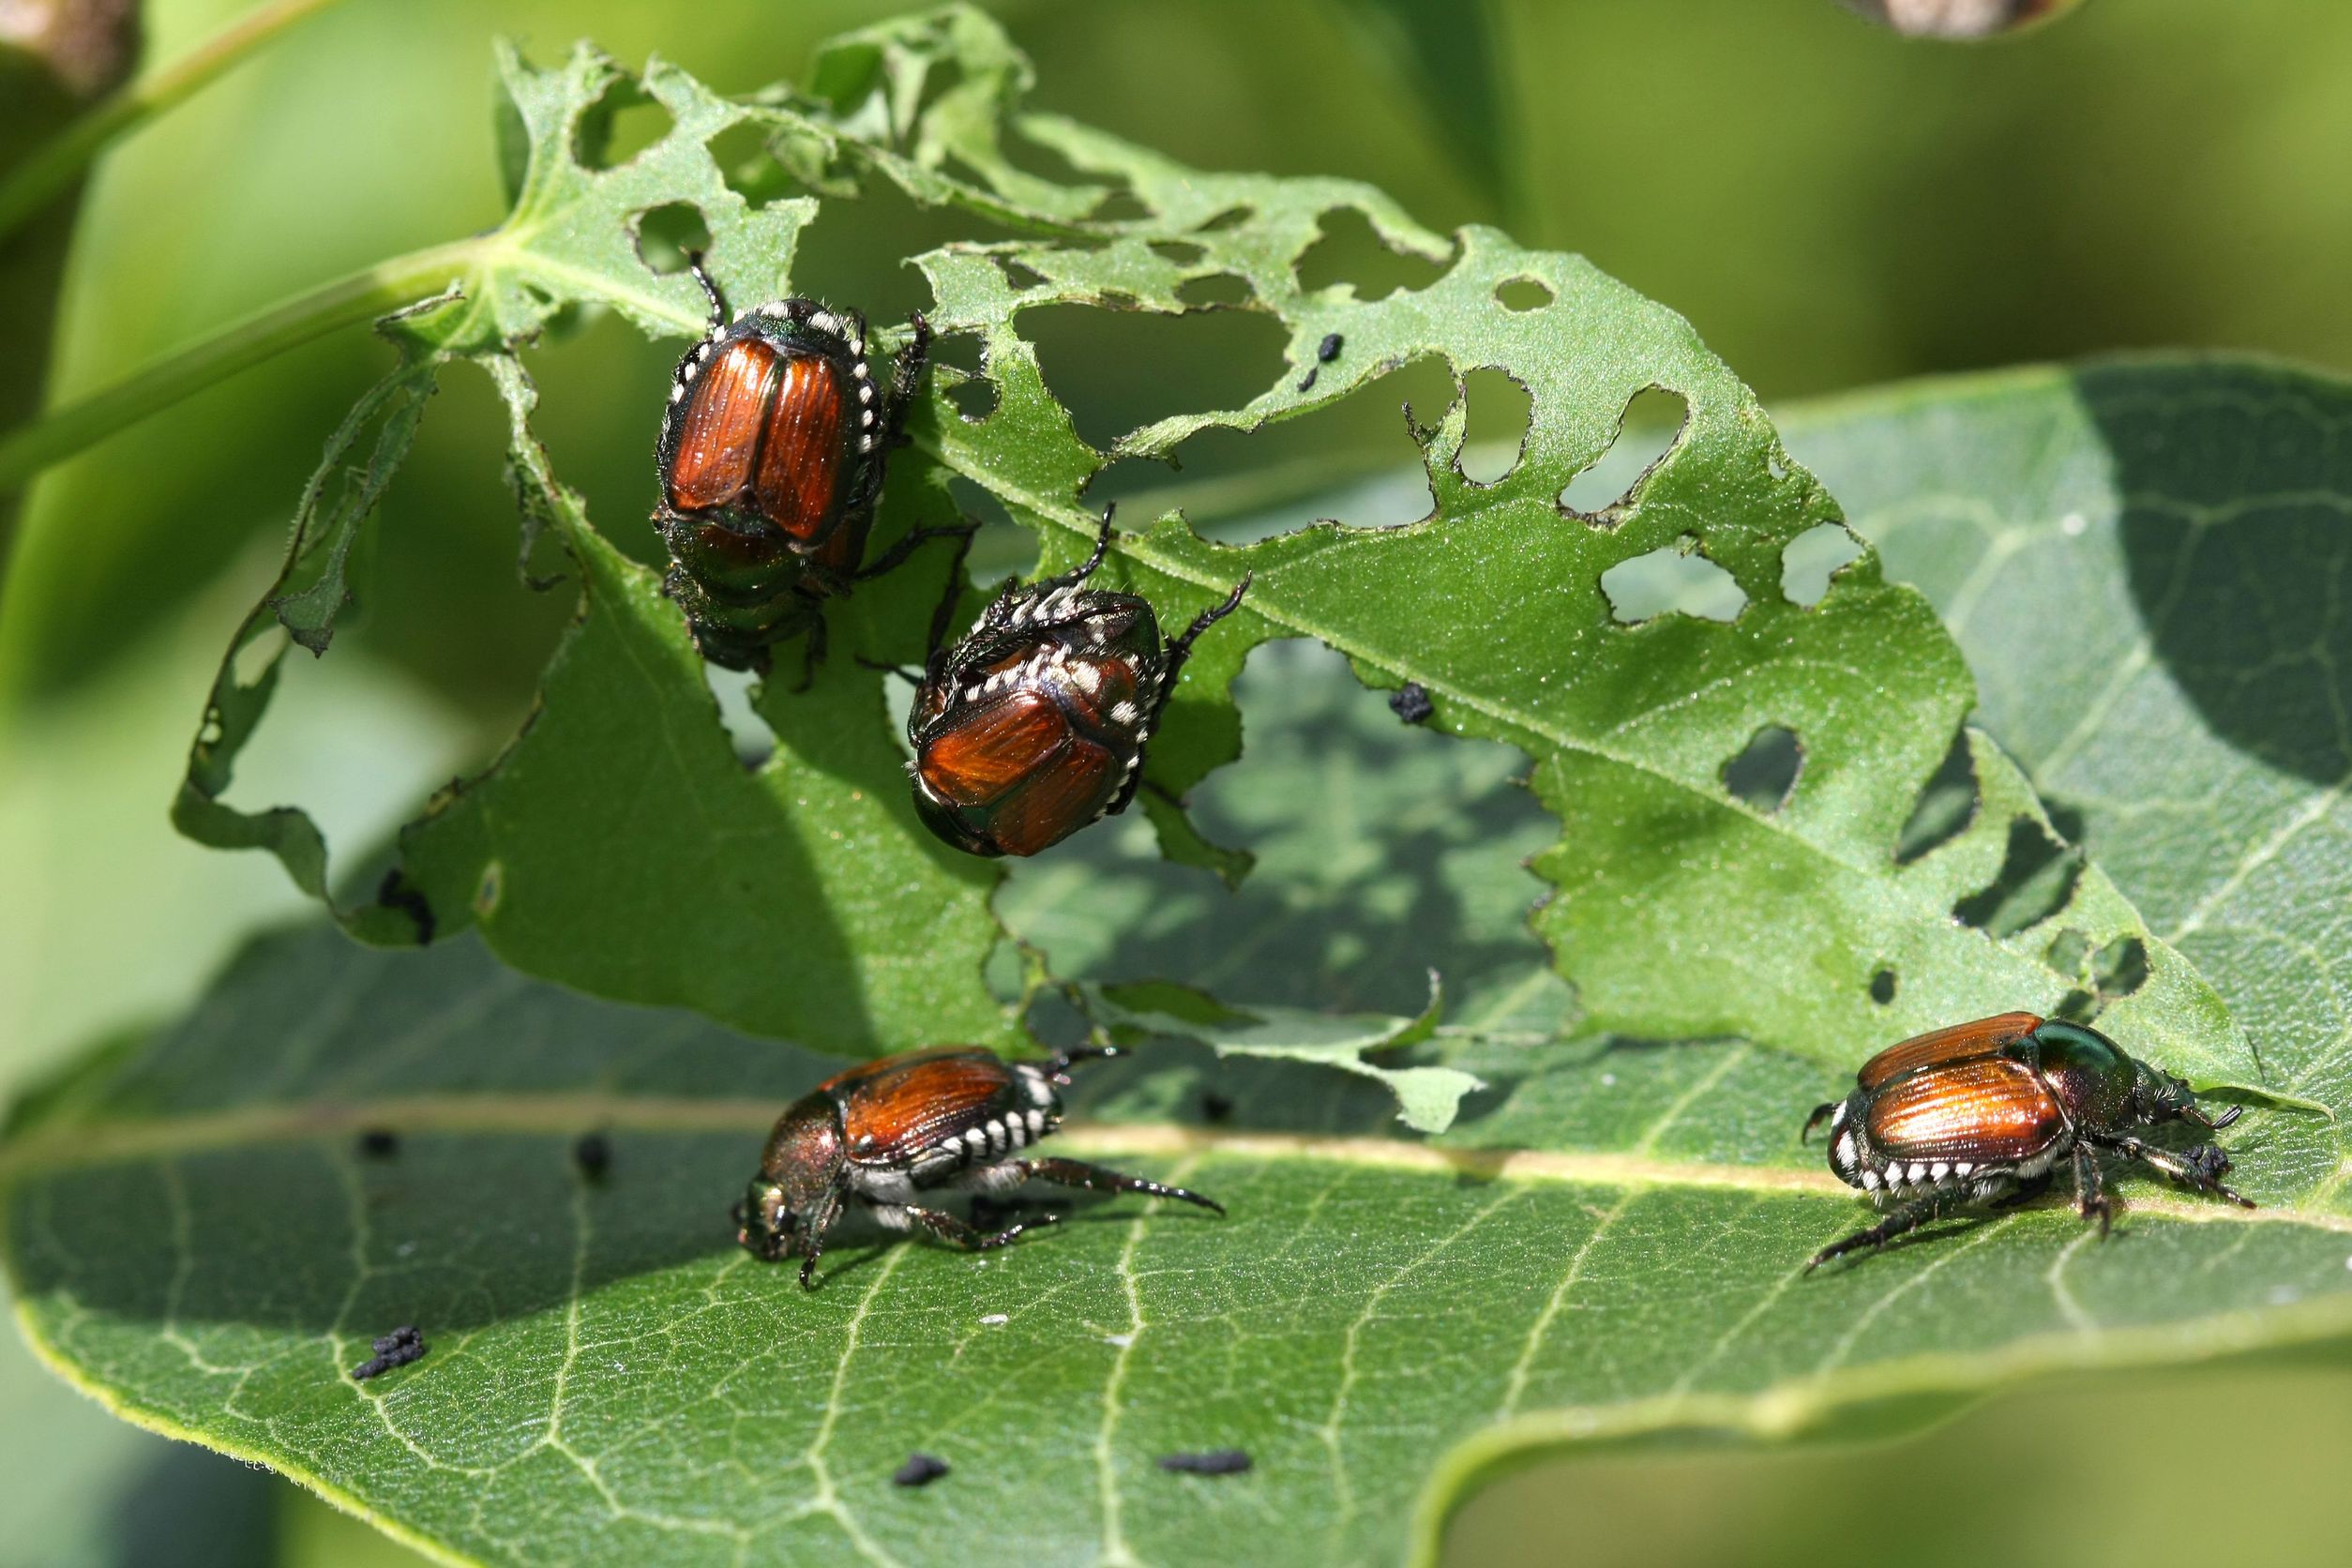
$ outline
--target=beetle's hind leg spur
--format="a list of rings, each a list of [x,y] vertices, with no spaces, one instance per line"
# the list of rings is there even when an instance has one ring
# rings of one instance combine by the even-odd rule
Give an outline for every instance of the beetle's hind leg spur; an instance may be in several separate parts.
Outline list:
[[[1116,1193],[1138,1193],[1153,1197],[1174,1199],[1206,1208],[1223,1216],[1226,1212],[1222,1204],[1199,1193],[1116,1171],[1076,1159],[1048,1157],[1006,1163],[1018,1167],[1023,1175],[1059,1185]]]
[[[1828,1260],[1856,1250],[1877,1250],[1901,1235],[1946,1215],[1973,1200],[1968,1188],[1938,1190],[1901,1205],[1875,1225],[1820,1249],[1805,1263],[1807,1274]]]

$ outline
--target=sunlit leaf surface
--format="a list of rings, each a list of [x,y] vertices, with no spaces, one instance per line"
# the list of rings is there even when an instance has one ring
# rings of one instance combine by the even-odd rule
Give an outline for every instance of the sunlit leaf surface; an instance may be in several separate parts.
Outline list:
[[[1404,727],[1333,657],[1294,646],[1266,650],[1241,680],[1243,704],[1281,731],[1199,792],[1203,826],[1259,853],[1261,869],[1237,897],[1148,854],[1149,828],[1126,823],[1013,878],[1005,914],[1062,971],[1108,986],[1163,972],[1183,953],[1224,993],[1404,1014],[1426,994],[1410,953],[1450,975],[1446,1022],[1405,1061],[1468,1070],[1485,1082],[1441,1138],[1405,1136],[1382,1085],[1163,1041],[1083,1070],[1064,1151],[1200,1187],[1231,1214],[1081,1200],[1060,1228],[982,1260],[859,1229],[844,1234],[815,1293],[733,1248],[726,1214],[780,1104],[838,1063],[669,1014],[594,1003],[502,970],[469,938],[420,954],[368,954],[325,932],[279,938],[253,951],[186,1025],[143,1048],[95,1059],[22,1112],[0,1156],[12,1275],[44,1352],[138,1418],[268,1461],[449,1555],[475,1560],[928,1561],[947,1539],[1016,1534],[1035,1562],[1221,1560],[1244,1530],[1259,1561],[1408,1560],[1485,1467],[1538,1448],[1628,1438],[1901,1430],[1978,1393],[2048,1370],[2175,1363],[2339,1335],[2352,1318],[2352,1216],[2300,1153],[2298,1114],[2257,1108],[2229,1135],[2254,1214],[2124,1181],[2130,1214],[2103,1245],[2062,1206],[1948,1225],[1883,1256],[1802,1276],[1802,1258],[1869,1215],[1794,1139],[1795,1125],[1846,1074],[1754,1046],[1562,1040],[1565,991],[1520,918],[1541,884],[1515,863],[1548,820],[1509,779],[1510,753]],[[421,1328],[426,1359],[362,1386],[340,1376],[399,1323]],[[1245,1449],[1249,1473],[1212,1479],[1161,1470],[1169,1452]],[[917,1493],[888,1479],[913,1450],[944,1458],[952,1473]],[[580,1174],[573,1143],[603,1131],[612,1158],[600,1181]],[[1393,846],[1367,852],[1350,828],[1393,822]],[[395,1133],[396,1153],[366,1153],[368,1128]]]
[[[1837,519],[1821,487],[1787,461],[1754,398],[1678,317],[1566,254],[1528,250],[1490,229],[1432,234],[1355,181],[1202,173],[1020,103],[1030,68],[985,16],[957,9],[853,34],[820,53],[810,93],[725,102],[666,67],[642,79],[676,122],[669,137],[607,171],[577,162],[613,94],[641,90],[593,51],[545,72],[509,60],[515,216],[468,252],[452,297],[393,324],[405,362],[336,438],[281,596],[246,631],[322,645],[341,596],[340,558],[444,361],[481,360],[514,410],[513,470],[530,534],[551,529],[584,596],[531,723],[493,768],[445,793],[403,838],[400,864],[346,920],[369,941],[415,942],[475,926],[509,962],[601,995],[689,1006],[731,1025],[850,1055],[944,1038],[1004,1039],[1017,1028],[980,984],[996,870],[947,852],[914,826],[874,661],[916,659],[943,554],[849,599],[811,689],[771,679],[757,702],[778,744],[752,772],[739,766],[672,608],[588,520],[527,430],[533,394],[514,350],[568,302],[609,304],[653,331],[691,331],[701,315],[686,279],[654,274],[632,235],[652,209],[691,205],[711,234],[716,269],[741,300],[779,286],[816,194],[754,205],[721,179],[707,139],[747,121],[768,129],[776,164],[826,201],[878,178],[1007,239],[952,243],[920,257],[943,349],[977,347],[985,414],[927,399],[895,468],[882,536],[953,516],[947,482],[968,481],[1044,537],[1048,568],[1074,563],[1096,527],[1085,489],[1110,460],[1171,456],[1197,433],[1307,415],[1418,361],[1444,366],[1457,395],[1417,428],[1431,504],[1423,521],[1388,529],[1332,520],[1241,547],[1207,543],[1178,516],[1129,516],[1101,580],[1144,591],[1174,626],[1252,575],[1247,601],[1201,642],[1152,751],[1143,807],[1172,858],[1239,872],[1181,813],[1180,797],[1240,750],[1229,683],[1254,643],[1308,636],[1341,651],[1367,684],[1425,690],[1438,731],[1514,745],[1563,830],[1536,861],[1558,893],[1537,919],[1591,1025],[1654,1038],[1732,1035],[1843,1063],[1874,1040],[2008,1007],[2093,1009],[2198,1081],[2267,1087],[2209,988],[2146,929],[2100,871],[2065,857],[2042,904],[2010,919],[2019,845],[2057,844],[2022,776],[1981,736],[1963,737],[1972,807],[1950,834],[1898,858],[1907,825],[1975,699],[1966,669],[1925,602],[1861,556],[1808,598],[1787,592],[1787,551]],[[1244,406],[1172,414],[1096,449],[1045,384],[1023,316],[1045,305],[1186,315],[1209,283],[1282,324],[1288,347]],[[180,820],[207,841],[271,847],[313,891],[327,887],[324,844],[298,810],[252,814],[227,803],[234,758],[261,717],[276,666],[249,680],[232,664],[195,756]],[[1674,444],[1618,498],[1580,508],[1560,499],[1645,397],[1681,405]],[[1518,457],[1504,474],[1464,476],[1469,377],[1500,369],[1531,400]],[[1301,280],[1318,241],[1352,225],[1428,279],[1384,294]],[[2136,942],[2148,960],[2130,985],[2093,990],[2070,957],[2076,937],[2094,952]],[[1644,574],[1700,574],[1715,590],[1698,611],[1639,604],[1627,586]],[[1748,788],[1751,754],[1777,740],[1794,769],[1776,792]],[[942,391],[973,377],[942,366]]]

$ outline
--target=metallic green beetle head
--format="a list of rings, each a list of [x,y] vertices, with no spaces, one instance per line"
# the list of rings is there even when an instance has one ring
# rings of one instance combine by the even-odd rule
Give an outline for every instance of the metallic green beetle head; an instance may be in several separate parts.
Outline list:
[[[789,1107],[776,1125],[737,1215],[739,1243],[771,1262],[796,1249],[811,1257],[806,1238],[823,1233],[840,1204],[844,1167],[837,1109],[822,1089]]]
[[[2181,1119],[2202,1127],[2216,1130],[2231,1126],[2243,1113],[2242,1106],[2229,1106],[2216,1115],[2204,1111],[2197,1102],[2197,1095],[2186,1080],[2144,1063],[2133,1062],[2138,1076],[2134,1090],[2134,1107],[2143,1121],[2151,1123]]]

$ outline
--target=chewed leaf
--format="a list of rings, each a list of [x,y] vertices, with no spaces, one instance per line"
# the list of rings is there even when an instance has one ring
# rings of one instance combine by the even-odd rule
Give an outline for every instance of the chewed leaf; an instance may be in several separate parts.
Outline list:
[[[708,140],[746,122],[769,131],[780,163],[828,194],[878,176],[1002,239],[949,243],[914,260],[934,291],[929,324],[974,367],[920,400],[891,472],[876,545],[957,520],[950,484],[974,485],[1043,537],[1043,570],[1072,565],[1092,541],[1098,506],[1083,493],[1114,460],[1178,458],[1194,436],[1310,415],[1410,365],[1441,367],[1454,399],[1410,414],[1432,506],[1417,522],[1372,529],[1339,519],[1239,547],[1208,543],[1181,517],[1130,507],[1100,581],[1145,594],[1171,629],[1252,580],[1242,608],[1203,636],[1153,737],[1138,796],[1169,857],[1238,881],[1246,857],[1211,844],[1182,814],[1185,793],[1242,748],[1230,682],[1254,644],[1309,636],[1343,653],[1368,685],[1419,688],[1438,731],[1516,746],[1562,834],[1534,863],[1559,892],[1536,921],[1593,1026],[1648,1038],[1733,1036],[1843,1063],[1867,1043],[1992,1011],[2110,1009],[2154,1057],[2206,1082],[2274,1093],[2209,988],[2069,845],[1997,748],[1968,742],[1980,809],[1915,854],[1905,834],[1976,701],[1965,666],[1927,604],[1862,554],[1802,597],[1785,591],[1789,550],[1840,520],[1829,495],[1785,454],[1754,397],[1678,316],[1570,255],[1530,249],[1488,228],[1440,236],[1359,181],[1206,173],[1022,104],[1032,70],[988,17],[961,8],[878,23],[821,54],[814,95],[783,90],[731,103],[660,64],[635,83],[592,50],[554,72],[505,66],[524,155],[514,215],[467,253],[459,299],[400,324],[426,365],[461,354],[490,367],[515,415],[510,460],[528,527],[551,529],[578,568],[582,619],[550,668],[538,714],[503,759],[408,830],[395,876],[346,923],[375,940],[413,941],[476,925],[514,962],[611,997],[683,1003],[745,1027],[853,1053],[1017,1029],[980,980],[998,872],[931,843],[912,817],[873,663],[917,663],[948,552],[936,549],[826,610],[833,656],[801,694],[774,679],[758,699],[776,747],[747,778],[737,774],[670,603],[588,520],[529,435],[522,342],[567,304],[608,304],[654,333],[693,332],[702,314],[688,280],[653,272],[638,243],[648,212],[693,207],[737,301],[785,286],[814,194],[752,207],[721,177]],[[1026,318],[1042,307],[1197,317],[1196,285],[1279,326],[1280,360],[1234,407],[1183,410],[1094,446],[1046,383]],[[241,816],[223,794],[267,686],[229,690],[183,820],[216,842],[273,844],[309,887],[324,887],[324,846],[298,810]],[[614,168],[582,163],[580,132],[619,87],[650,95],[674,121],[671,134]],[[1640,411],[1664,401],[1681,415],[1664,447],[1596,508],[1563,500]],[[1469,386],[1502,380],[1525,414],[1515,460],[1465,467]],[[1345,230],[1416,265],[1402,287],[1327,275],[1315,254]],[[2058,929],[2100,953],[2135,943],[2143,977],[2128,991],[2083,990],[2083,966],[2052,957]],[[1769,796],[1733,788],[1734,763],[1769,731],[1799,761]],[[340,529],[309,589],[283,604],[315,618],[338,592]],[[2021,833],[2058,858],[2011,867]],[[977,376],[989,397],[967,414],[949,400]],[[1626,586],[1646,572],[1666,585],[1649,603]],[[1040,149],[1078,177],[1036,174]],[[650,432],[663,388],[644,389]]]
[[[1431,1038],[1442,1014],[1442,992],[1437,974],[1432,973],[1429,1004],[1415,1018],[1315,1014],[1295,1008],[1231,1005],[1192,988],[1161,983],[1136,983],[1081,988],[1089,1016],[1113,1032],[1189,1038],[1209,1046],[1219,1057],[1235,1056],[1315,1063],[1377,1079],[1395,1093],[1401,1121],[1417,1131],[1438,1134],[1452,1126],[1463,1096],[1485,1086],[1475,1076],[1445,1065],[1382,1066],[1369,1054],[1414,1045]]]
[[[2343,498],[2352,494],[2352,465],[2329,431],[2352,420],[2352,388],[2342,380],[2258,362],[2143,360],[1969,378],[1902,388],[1798,418],[1796,447],[1851,496],[1858,527],[1949,611],[1980,678],[1988,724],[2026,761],[2106,877],[2152,916],[2146,978],[2131,948],[2106,946],[2062,916],[2035,928],[2076,962],[2082,989],[2126,996],[2108,1016],[2121,1017],[2162,983],[2167,952],[2183,952],[2212,975],[2258,1051],[2274,1096],[2344,1108],[2341,941],[2331,922],[2352,896],[2343,786],[2352,760],[2339,715],[2346,710]],[[2273,1130],[2312,1170],[2337,1170],[2342,1130],[2305,1118]]]

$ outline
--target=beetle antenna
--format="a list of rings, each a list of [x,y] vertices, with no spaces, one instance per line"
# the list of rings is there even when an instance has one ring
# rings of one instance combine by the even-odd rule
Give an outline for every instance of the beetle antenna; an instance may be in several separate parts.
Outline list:
[[[2200,1108],[2193,1106],[2182,1111],[2185,1117],[2209,1129],[2219,1130],[2231,1126],[2243,1115],[2244,1106],[2233,1105],[2226,1108],[2218,1116],[2209,1114]]]
[[[718,286],[703,265],[705,252],[697,249],[686,251],[687,268],[707,296],[711,309],[709,327],[715,330],[724,325],[727,319],[727,311],[723,295]]]

